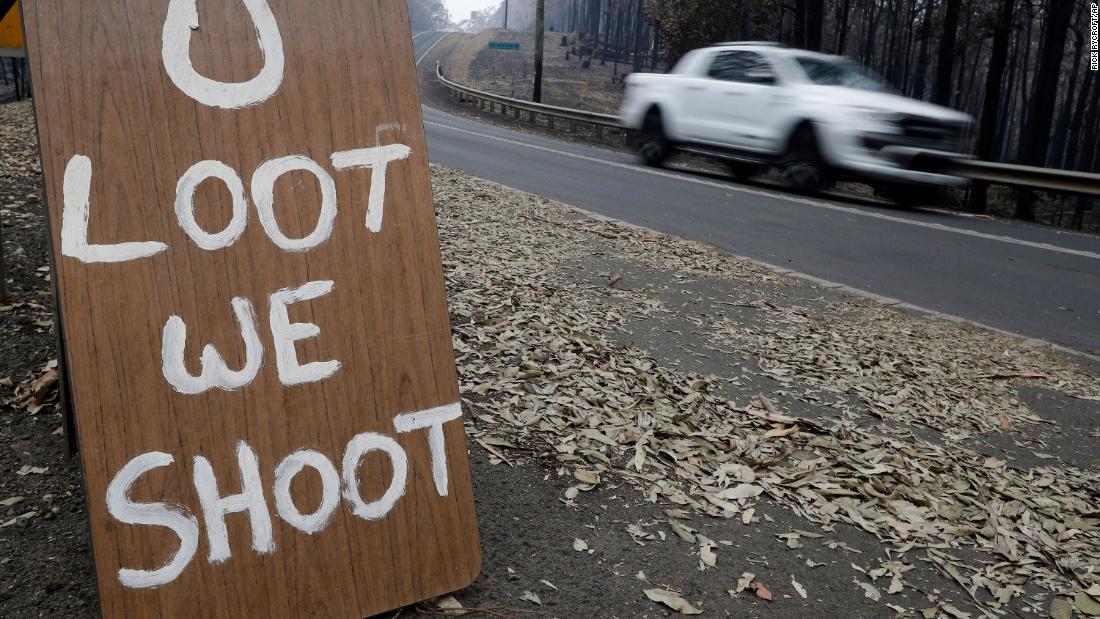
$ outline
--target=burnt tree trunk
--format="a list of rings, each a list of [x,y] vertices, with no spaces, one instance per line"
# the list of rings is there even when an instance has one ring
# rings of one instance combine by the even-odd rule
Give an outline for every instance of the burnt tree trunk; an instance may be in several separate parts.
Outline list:
[[[837,6],[837,13],[834,46],[834,53],[838,55],[843,55],[845,50],[845,45],[848,32],[848,28],[851,4],[851,0],[839,0]]]
[[[913,80],[913,97],[917,99],[923,99],[925,91],[929,57],[929,43],[932,36],[932,17],[934,12],[931,0],[927,0],[924,10],[923,20],[920,29],[920,43]]]
[[[956,54],[956,43],[961,0],[946,0],[943,26],[937,58],[935,85],[932,98],[933,102],[942,105],[949,105],[952,94],[952,82],[954,62]]]
[[[807,7],[807,0],[796,0],[795,3],[794,24],[793,22],[794,30],[794,46],[801,48],[806,47],[806,29]]]
[[[1079,28],[1074,28],[1075,41],[1074,45],[1073,62],[1062,106],[1051,142],[1051,151],[1047,156],[1048,164],[1055,167],[1065,167],[1065,147],[1073,110],[1074,99],[1078,83],[1078,77],[1085,40],[1084,35]]]
[[[824,19],[824,0],[805,0],[805,15],[804,32],[805,48],[815,51],[821,51],[821,47],[822,31]]]
[[[1023,163],[1039,166],[1044,165],[1049,144],[1049,137],[1057,94],[1057,89],[1069,23],[1074,9],[1075,0],[1050,0],[1048,6],[1048,17],[1035,81],[1027,116],[1027,124],[1020,141],[1020,159]],[[1015,214],[1017,218],[1028,220],[1033,219],[1031,190],[1020,190],[1017,195]]]
[[[1001,95],[1002,80],[1005,68],[1015,0],[998,0],[998,10],[995,18],[993,42],[986,80],[985,93],[982,108],[976,153],[979,159],[989,159],[992,152],[998,120],[997,116]],[[969,207],[972,212],[985,213],[988,184],[977,182],[973,185],[970,195]]]

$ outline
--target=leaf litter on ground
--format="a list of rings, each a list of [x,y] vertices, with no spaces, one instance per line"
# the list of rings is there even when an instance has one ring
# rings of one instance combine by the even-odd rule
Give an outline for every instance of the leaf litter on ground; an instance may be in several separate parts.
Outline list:
[[[1021,582],[1036,584],[1051,593],[1084,590],[1100,581],[1100,512],[1100,474],[1053,460],[1026,470],[985,456],[959,443],[969,436],[1031,427],[1043,421],[1017,398],[1012,380],[1025,379],[1070,396],[1087,397],[1100,389],[1097,378],[1054,354],[1007,336],[960,324],[911,316],[858,299],[832,300],[826,312],[795,307],[781,293],[802,283],[706,246],[587,216],[539,197],[510,190],[442,167],[432,171],[461,387],[484,411],[470,427],[471,435],[532,445],[556,458],[584,491],[610,474],[636,487],[650,500],[673,504],[680,512],[751,521],[755,502],[764,495],[826,531],[845,523],[866,531],[897,552],[917,552],[968,591],[988,589],[994,610],[1022,592]],[[784,385],[808,385],[832,397],[832,417],[808,419],[784,413],[773,398],[761,393],[741,405],[722,397],[718,379],[663,366],[642,349],[615,344],[611,334],[624,330],[629,319],[671,313],[643,291],[579,285],[562,273],[565,267],[595,253],[611,253],[686,277],[706,277],[753,284],[751,306],[765,308],[768,320],[751,324],[724,317],[697,317],[701,331],[722,347],[754,354],[762,373]],[[693,545],[699,542],[690,526],[669,518],[671,532]],[[966,546],[986,552],[987,562],[964,561],[950,551]],[[902,431],[880,432],[867,419],[904,423]],[[942,441],[928,441],[910,430],[921,426],[941,434]],[[904,585],[899,572],[891,574],[890,593]]]

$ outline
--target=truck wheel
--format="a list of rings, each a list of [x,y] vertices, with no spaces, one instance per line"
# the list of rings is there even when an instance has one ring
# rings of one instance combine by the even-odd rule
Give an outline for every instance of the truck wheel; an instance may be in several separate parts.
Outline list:
[[[664,133],[663,124],[660,112],[656,110],[650,110],[645,117],[638,141],[638,149],[646,165],[657,167],[662,166],[669,157],[671,149],[669,141]]]
[[[787,151],[779,164],[783,184],[792,190],[804,193],[815,193],[827,187],[827,168],[818,148],[814,131],[809,125],[801,125],[789,139]]]

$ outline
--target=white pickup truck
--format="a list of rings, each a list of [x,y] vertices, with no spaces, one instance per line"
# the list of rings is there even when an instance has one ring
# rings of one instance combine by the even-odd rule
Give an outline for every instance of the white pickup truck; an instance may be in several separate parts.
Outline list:
[[[903,147],[957,152],[973,119],[964,113],[901,96],[874,75],[845,58],[763,43],[729,43],[692,51],[685,55],[669,74],[631,74],[625,81],[625,96],[620,115],[624,125],[639,131],[638,147],[646,163],[659,166],[677,149],[725,159],[735,175],[748,176],[767,166],[778,166],[785,183],[795,189],[814,192],[835,180],[851,179],[891,190],[917,185],[943,187],[965,183],[959,178],[907,169]]]

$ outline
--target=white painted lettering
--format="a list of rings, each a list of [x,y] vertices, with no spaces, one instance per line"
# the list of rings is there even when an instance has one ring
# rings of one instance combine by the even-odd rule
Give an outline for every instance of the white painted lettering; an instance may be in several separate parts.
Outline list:
[[[405,492],[408,472],[408,462],[406,453],[394,439],[377,433],[362,433],[353,438],[348,444],[343,460],[344,498],[352,507],[352,511],[355,516],[368,520],[376,520],[386,516]],[[377,500],[367,503],[360,497],[357,471],[361,457],[373,451],[382,451],[388,455],[393,469],[391,483],[383,495]]]
[[[162,59],[165,69],[173,83],[188,96],[207,106],[229,109],[236,109],[258,104],[274,95],[283,81],[285,64],[283,43],[277,22],[266,0],[243,0],[255,27],[265,64],[256,76],[247,82],[228,83],[212,80],[198,74],[193,65],[190,52],[192,31],[199,28],[197,0],[170,0],[162,32]]]
[[[283,250],[294,252],[306,251],[327,241],[333,230],[337,208],[337,196],[335,182],[329,174],[313,160],[299,155],[292,155],[264,162],[255,172],[251,182],[252,194],[261,224],[274,243]],[[280,229],[274,213],[274,193],[276,180],[284,174],[297,170],[311,172],[318,180],[321,191],[321,206],[318,221],[314,230],[307,236],[301,239],[289,239]]]
[[[106,505],[109,514],[120,522],[127,524],[165,527],[173,531],[180,541],[180,546],[171,559],[163,567],[153,570],[140,570],[121,568],[118,573],[120,583],[127,588],[150,588],[168,584],[177,578],[192,560],[197,550],[200,531],[197,520],[184,509],[160,502],[152,503],[136,503],[130,500],[129,492],[134,483],[146,472],[172,464],[174,460],[171,455],[159,452],[144,453],[131,460],[118,472],[109,484],[106,494]]]
[[[334,281],[313,281],[296,288],[284,288],[270,295],[270,310],[269,321],[275,345],[276,359],[280,380],[286,386],[319,381],[333,375],[341,366],[340,362],[335,360],[308,363],[303,365],[299,363],[294,345],[296,341],[317,336],[321,329],[314,323],[290,323],[287,305],[318,298],[332,291],[334,287]]]
[[[189,395],[201,393],[213,388],[232,390],[246,386],[254,380],[262,364],[263,349],[256,326],[256,319],[251,301],[238,297],[231,301],[245,346],[245,363],[240,371],[229,370],[224,360],[212,344],[208,344],[204,347],[201,358],[202,371],[196,378],[187,371],[184,358],[187,330],[186,323],[178,316],[171,316],[164,327],[162,343],[162,372],[168,383],[178,392]]]
[[[299,530],[311,535],[323,530],[337,509],[340,498],[340,476],[332,462],[324,455],[314,450],[299,450],[286,457],[277,467],[275,473],[274,494],[277,513],[285,521]],[[322,498],[319,506],[312,514],[304,515],[298,509],[291,494],[291,485],[294,477],[306,467],[313,468],[319,474],[322,485]]]
[[[148,257],[167,250],[167,245],[160,242],[127,242],[108,245],[88,244],[88,232],[90,213],[90,190],[92,174],[92,161],[85,155],[75,155],[70,159],[65,171],[63,183],[63,209],[61,238],[62,254],[86,263],[107,263],[120,262]]]
[[[401,433],[405,433],[420,429],[429,429],[428,438],[431,456],[431,463],[433,478],[439,496],[447,496],[449,483],[443,427],[445,423],[462,418],[462,412],[460,403],[455,403],[422,411],[398,415],[393,420],[396,430]]]
[[[401,144],[391,144],[383,146],[345,151],[334,153],[331,158],[335,168],[340,171],[359,168],[371,168],[371,184],[368,197],[368,205],[366,219],[366,227],[372,232],[378,233],[382,227],[386,185],[386,175],[389,162],[407,159],[411,154],[411,148]]]
[[[175,212],[180,226],[189,237],[201,248],[207,250],[216,250],[230,246],[238,240],[246,228],[248,202],[242,180],[232,168],[220,161],[208,160],[199,162],[190,167],[178,181],[175,202]],[[233,213],[231,220],[224,230],[216,234],[210,234],[201,228],[195,219],[193,202],[194,194],[199,185],[209,178],[217,178],[223,181],[229,190],[232,200]]]
[[[211,464],[205,457],[195,455],[194,462],[193,480],[205,520],[209,547],[208,560],[212,563],[221,563],[231,557],[225,515],[233,513],[248,511],[252,530],[252,549],[261,555],[274,552],[275,548],[269,511],[264,495],[256,454],[246,442],[240,441],[237,447],[237,458],[242,481],[242,493],[221,497]]]

